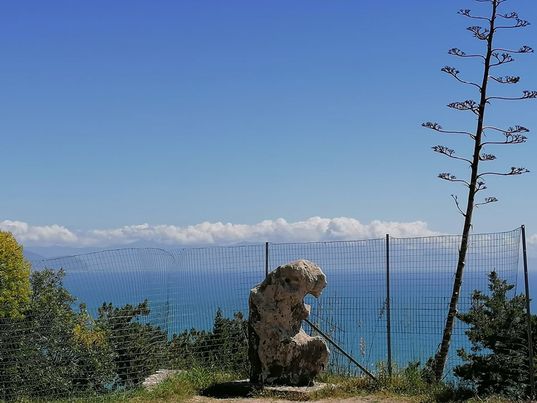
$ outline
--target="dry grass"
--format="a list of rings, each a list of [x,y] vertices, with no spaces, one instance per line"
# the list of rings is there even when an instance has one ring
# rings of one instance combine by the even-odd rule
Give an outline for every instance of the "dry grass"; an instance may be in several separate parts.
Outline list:
[[[243,402],[257,402],[261,403],[272,402],[283,403],[293,401],[315,401],[322,403],[343,402],[347,403],[356,402],[378,403],[399,402],[437,402],[466,401],[470,403],[505,403],[510,401],[500,398],[479,399],[468,396],[448,385],[431,385],[423,380],[419,368],[413,366],[398,371],[390,378],[381,372],[379,379],[374,381],[366,377],[350,377],[325,374],[321,377],[320,381],[329,385],[324,388],[306,395],[264,390],[253,390],[246,396],[237,396],[233,398],[221,399],[199,396],[205,390],[212,385],[228,382],[238,379],[236,374],[217,372],[199,368],[176,374],[150,390],[140,389],[128,392],[75,399],[63,400],[58,400],[57,403],[73,402],[137,402],[151,403],[174,402],[208,403]]]

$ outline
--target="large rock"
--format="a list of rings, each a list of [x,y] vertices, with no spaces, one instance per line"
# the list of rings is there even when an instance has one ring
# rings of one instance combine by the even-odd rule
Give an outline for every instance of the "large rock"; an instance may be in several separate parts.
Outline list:
[[[319,297],[326,284],[326,277],[319,267],[313,263],[305,260],[299,260],[279,267],[270,273],[264,281],[251,290],[249,301],[249,356],[251,367],[250,382],[272,385],[284,385],[301,386],[312,385],[314,377],[327,366],[329,351],[324,341],[319,337],[311,337],[302,330],[301,322],[309,316],[311,306],[304,304],[303,298],[308,294]]]

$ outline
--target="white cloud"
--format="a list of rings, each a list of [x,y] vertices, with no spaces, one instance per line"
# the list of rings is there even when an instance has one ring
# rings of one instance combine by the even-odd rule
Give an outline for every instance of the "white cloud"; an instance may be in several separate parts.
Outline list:
[[[33,244],[42,246],[57,245],[76,245],[79,241],[78,236],[68,229],[62,226],[56,224],[44,226],[32,226],[24,222],[18,221],[5,220],[0,222],[0,230],[12,232],[18,241],[24,244]]]
[[[302,221],[288,222],[282,218],[274,220],[265,220],[255,224],[237,224],[217,222],[213,223],[208,222],[182,227],[171,225],[152,225],[146,224],[132,225],[109,229],[97,229],[86,231],[73,231],[59,225],[35,226],[20,221],[0,220],[0,229],[12,232],[19,241],[28,246],[71,246],[75,247],[88,246],[104,247],[119,245],[126,245],[136,242],[151,242],[175,246],[208,245],[222,245],[246,242],[293,242],[382,238],[388,233],[395,237],[405,237],[439,235],[435,232],[430,230],[425,222],[420,221],[410,222],[389,222],[375,220],[368,224],[364,224],[353,218],[343,217],[331,218],[312,217]]]

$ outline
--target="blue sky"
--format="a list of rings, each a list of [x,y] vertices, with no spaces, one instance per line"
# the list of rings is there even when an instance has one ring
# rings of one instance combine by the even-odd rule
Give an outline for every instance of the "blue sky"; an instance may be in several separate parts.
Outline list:
[[[402,235],[460,232],[462,223],[449,194],[464,196],[464,188],[435,179],[438,172],[469,173],[465,166],[432,153],[430,146],[444,143],[463,154],[471,143],[440,136],[419,127],[423,121],[438,121],[445,127],[473,130],[475,125],[469,115],[447,109],[445,104],[475,95],[439,70],[445,65],[453,65],[469,78],[479,77],[479,64],[448,56],[448,48],[476,50],[479,44],[464,27],[475,23],[455,14],[461,8],[482,9],[471,0],[386,2],[338,0],[254,1],[40,1],[0,2],[0,111],[2,194],[0,198],[0,225],[22,234],[37,230],[37,235],[20,236],[24,241],[45,244],[49,234],[151,228],[188,228],[203,232],[202,223],[242,225],[258,237],[261,223],[287,231],[293,222],[305,230],[294,237],[308,240],[307,229],[330,225],[354,226],[349,236],[373,236],[389,228]],[[474,224],[475,232],[506,231],[524,223],[537,245],[536,173],[523,176],[490,180],[488,196],[496,196],[501,202],[477,210]],[[498,170],[520,165],[536,172],[537,101],[491,105],[490,123],[505,126],[520,124],[533,130],[527,144],[490,150],[498,156]],[[537,2],[511,0],[505,4],[505,11],[518,10],[522,17],[535,23],[527,29],[499,33],[498,44],[513,47],[526,44],[537,48]],[[522,83],[509,89],[517,96],[524,89],[537,89],[537,54],[516,56],[517,61],[497,73],[521,75]]]

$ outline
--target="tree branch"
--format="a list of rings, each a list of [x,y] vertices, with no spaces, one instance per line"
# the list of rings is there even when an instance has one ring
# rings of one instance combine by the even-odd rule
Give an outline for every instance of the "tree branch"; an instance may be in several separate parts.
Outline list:
[[[504,64],[510,63],[514,61],[513,57],[508,53],[502,53],[501,55],[497,52],[493,52],[492,55],[497,61],[496,63],[492,63],[489,67],[495,67]]]
[[[523,167],[511,167],[510,171],[506,173],[496,172],[485,172],[478,175],[478,178],[481,178],[485,176],[510,176],[519,175],[527,173],[531,172],[530,171]]]
[[[466,215],[462,210],[460,207],[457,196],[452,194],[451,196],[454,200],[456,206],[460,214],[464,217],[466,217]]]
[[[477,203],[473,206],[478,207],[487,204],[496,202],[499,200],[495,197],[486,197],[484,200],[484,202],[478,203]]]
[[[507,26],[497,26],[496,25],[495,30],[502,29],[504,29],[521,28],[529,26],[530,24],[528,21],[520,19],[517,16],[515,25]]]
[[[509,12],[511,13],[507,13],[503,14],[497,13],[496,16],[499,17],[506,19],[518,19],[519,17],[518,13],[514,12]]]
[[[526,133],[530,130],[520,125],[515,125],[514,127],[510,127],[506,130],[491,126],[485,126],[484,125],[483,130],[492,130],[500,132],[504,134]]]
[[[530,91],[527,90],[523,91],[523,95],[520,97],[508,97],[492,96],[487,98],[487,101],[494,99],[501,100],[519,100],[532,99],[536,99],[537,97],[537,91]]]
[[[485,58],[483,55],[477,54],[467,54],[463,51],[457,48],[452,48],[448,50],[448,54],[459,57],[464,58],[472,58],[477,57],[482,59],[485,60]]]
[[[527,137],[519,134],[505,134],[506,140],[502,142],[498,141],[494,141],[484,142],[480,145],[482,146],[489,145],[498,145],[515,144],[519,144],[524,143],[527,141]]]
[[[496,159],[496,155],[484,153],[480,155],[479,158],[482,161],[491,161]]]
[[[473,33],[473,36],[480,40],[487,41],[490,34],[490,30],[482,27],[480,26],[471,26],[467,28],[467,30]]]
[[[513,50],[501,48],[497,48],[493,49],[493,52],[505,52],[519,54],[529,53],[533,53],[534,51],[534,49],[528,46],[525,45],[523,46],[517,50]]]
[[[458,102],[454,102],[447,105],[450,108],[463,111],[469,110],[470,111],[477,115],[479,114],[479,107],[477,103],[475,101],[471,100],[464,100],[466,101]]]
[[[458,77],[459,71],[453,67],[447,66],[446,66],[441,69],[441,71],[446,73],[452,76],[458,81],[464,84],[472,85],[480,90],[481,90],[481,86],[476,83],[463,80]]]
[[[490,24],[490,19],[486,17],[478,16],[471,15],[471,10],[469,9],[460,9],[457,13],[457,14],[473,19],[481,20],[485,20],[489,22]]]
[[[502,84],[515,84],[519,82],[520,81],[520,77],[518,76],[499,76],[497,77],[491,76],[488,77],[495,81]]]
[[[470,185],[467,181],[460,179],[449,173],[440,173],[439,175],[438,173],[438,178],[440,178],[440,179],[452,182],[459,182],[464,184],[469,187],[470,187]]]
[[[469,132],[465,131],[458,131],[444,130],[441,125],[435,122],[424,122],[426,123],[422,123],[422,128],[423,127],[445,134],[460,134],[467,135],[473,139],[475,139],[475,135]]]
[[[461,157],[456,156],[454,150],[442,145],[437,145],[432,147],[433,151],[446,156],[450,158],[464,161],[469,163],[470,164],[472,163],[469,159]]]

